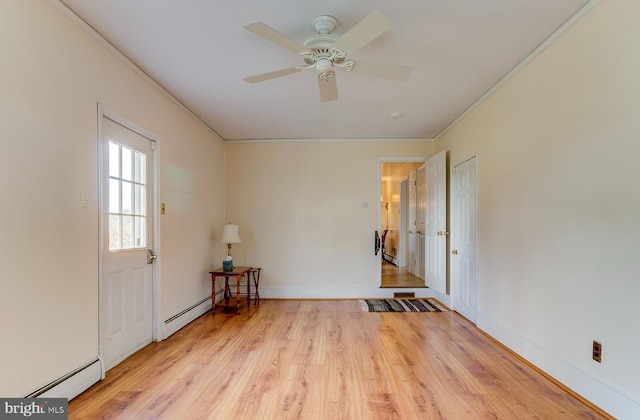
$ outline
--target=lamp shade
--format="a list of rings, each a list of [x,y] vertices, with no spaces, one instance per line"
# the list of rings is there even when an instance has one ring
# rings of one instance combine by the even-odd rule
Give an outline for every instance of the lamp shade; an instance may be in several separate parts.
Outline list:
[[[226,224],[223,229],[222,234],[219,241],[227,244],[240,243],[241,240],[238,234],[239,226],[234,224]]]

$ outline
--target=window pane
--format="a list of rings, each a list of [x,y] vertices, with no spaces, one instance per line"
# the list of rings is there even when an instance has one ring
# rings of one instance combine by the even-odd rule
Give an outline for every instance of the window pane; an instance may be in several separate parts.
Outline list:
[[[109,144],[109,175],[113,177],[120,177],[120,155],[119,151],[120,149],[119,145],[115,143],[110,141]]]
[[[109,213],[120,213],[120,182],[116,179],[109,179]]]
[[[120,216],[114,215],[109,215],[109,250],[117,250],[122,249],[120,245],[121,241]]]
[[[134,217],[135,225],[135,238],[134,242],[136,248],[141,248],[146,247],[146,218],[142,217]]]
[[[133,214],[132,191],[132,184],[129,182],[122,182],[122,214]]]
[[[146,215],[146,187],[141,185],[136,184],[134,187],[134,206],[135,204],[134,214],[143,216]]]
[[[126,147],[122,147],[122,179],[128,180],[132,180],[132,162],[133,158],[132,155],[134,151]]]
[[[134,176],[134,181],[142,184],[146,184],[146,154],[136,151],[135,153],[134,168],[135,178]]]
[[[133,248],[133,230],[134,226],[133,225],[133,216],[122,216],[122,249],[129,249]]]

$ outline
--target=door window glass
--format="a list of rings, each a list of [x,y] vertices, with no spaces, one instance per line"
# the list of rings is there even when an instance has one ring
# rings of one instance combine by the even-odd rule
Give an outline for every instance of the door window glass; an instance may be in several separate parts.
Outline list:
[[[116,251],[143,248],[147,248],[146,219],[146,196],[147,192],[146,177],[146,154],[139,152],[110,140],[109,148],[109,251]]]

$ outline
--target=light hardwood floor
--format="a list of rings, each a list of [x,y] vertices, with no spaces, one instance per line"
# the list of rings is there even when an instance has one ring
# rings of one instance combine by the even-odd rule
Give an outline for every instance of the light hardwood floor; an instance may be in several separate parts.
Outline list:
[[[383,263],[381,270],[381,288],[425,288],[425,281],[409,273],[406,268],[400,268],[390,263]]]
[[[105,379],[70,402],[68,418],[73,419],[286,419],[586,419],[602,418],[597,412],[577,400],[482,334],[472,325],[454,312],[430,313],[363,313],[358,300],[264,300],[256,307],[243,306],[241,315],[222,313],[202,316],[163,342],[151,344],[108,372]]]

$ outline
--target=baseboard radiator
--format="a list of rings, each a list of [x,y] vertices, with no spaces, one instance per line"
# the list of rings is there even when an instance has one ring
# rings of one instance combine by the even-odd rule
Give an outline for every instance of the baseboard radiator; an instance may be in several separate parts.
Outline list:
[[[66,398],[70,400],[78,395],[99,381],[104,378],[104,371],[101,360],[97,356],[74,370],[37,389],[25,396],[25,398]],[[188,308],[171,317],[164,322],[165,326],[165,339],[211,309],[212,305],[211,301],[211,297],[207,297]]]
[[[29,394],[24,398],[66,398],[70,400],[80,394],[103,378],[103,370],[101,361],[97,357],[67,374],[60,377],[48,384],[43,386]]]
[[[165,327],[165,331],[164,338],[167,338],[188,324],[208,311],[212,309],[211,297],[206,297],[195,304],[176,314],[164,321]]]

